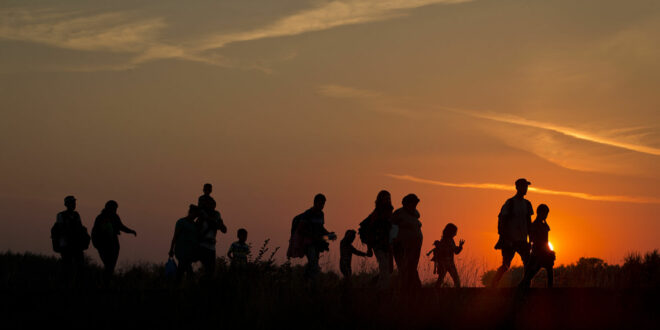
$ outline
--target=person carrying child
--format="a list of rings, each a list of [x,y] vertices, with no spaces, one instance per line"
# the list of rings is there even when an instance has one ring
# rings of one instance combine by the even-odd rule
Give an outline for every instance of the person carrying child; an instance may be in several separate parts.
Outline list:
[[[250,246],[246,242],[248,233],[246,229],[240,228],[237,232],[238,241],[231,244],[230,248],[227,253],[228,258],[231,260],[231,268],[238,268],[243,267],[247,264],[248,260],[247,258],[250,253]]]
[[[344,237],[340,243],[340,270],[344,277],[347,281],[352,275],[352,267],[351,269],[352,255],[354,254],[358,256],[367,257],[373,256],[371,250],[365,253],[356,249],[352,244],[356,237],[356,230],[347,230]]]
[[[522,288],[529,288],[532,280],[538,271],[542,268],[546,269],[548,283],[547,284],[548,288],[553,288],[553,268],[556,257],[555,252],[550,249],[548,235],[550,228],[546,221],[549,211],[549,207],[543,203],[537,207],[537,217],[531,224],[529,232],[530,239],[532,246],[530,259],[524,273],[523,279],[519,286]]]
[[[428,252],[427,256],[433,253],[432,261],[435,263],[434,268],[434,274],[438,274],[438,278],[436,286],[442,285],[445,276],[447,272],[451,275],[455,288],[460,288],[460,280],[454,260],[454,255],[458,254],[462,251],[465,241],[461,239],[458,246],[455,243],[454,238],[457,233],[457,226],[452,223],[448,223],[443,230],[443,235],[440,241],[436,240],[434,243],[435,248]]]

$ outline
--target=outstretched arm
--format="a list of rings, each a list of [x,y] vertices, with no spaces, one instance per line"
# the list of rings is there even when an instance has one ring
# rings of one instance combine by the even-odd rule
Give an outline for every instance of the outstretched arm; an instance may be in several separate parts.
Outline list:
[[[175,244],[177,238],[179,234],[179,227],[175,227],[175,229],[171,243],[170,249],[168,254],[171,258],[172,257],[174,256],[174,252]]]
[[[352,253],[358,256],[360,256],[364,257],[368,256],[367,252],[363,252],[356,249],[355,247],[351,246],[352,250]]]
[[[131,229],[124,225],[119,217],[117,217],[117,220],[118,230],[129,234],[133,234],[135,236],[137,235],[136,231]]]

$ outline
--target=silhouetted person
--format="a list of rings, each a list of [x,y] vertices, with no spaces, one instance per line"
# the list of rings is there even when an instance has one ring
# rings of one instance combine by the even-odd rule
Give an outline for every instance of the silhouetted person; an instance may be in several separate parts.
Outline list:
[[[528,241],[528,232],[531,221],[531,217],[534,213],[532,205],[529,201],[524,198],[531,183],[525,179],[521,178],[515,182],[517,192],[516,195],[508,199],[502,207],[498,217],[498,229],[499,239],[494,249],[500,249],[502,254],[502,264],[499,268],[491,284],[492,287],[496,287],[504,274],[509,268],[516,252],[520,255],[522,262],[526,266],[529,256],[530,247]]]
[[[111,200],[106,203],[104,208],[96,219],[92,231],[92,241],[94,246],[98,251],[100,258],[104,265],[104,273],[106,281],[112,276],[117,262],[120,248],[118,236],[122,232],[130,234],[137,235],[136,231],[129,228],[124,225],[117,213],[118,204],[115,200]]]
[[[87,249],[89,245],[90,237],[87,232],[87,230],[82,224],[81,218],[76,210],[76,200],[74,196],[68,196],[63,200],[66,210],[57,214],[55,223],[51,229],[51,237],[54,251],[60,253],[64,271],[71,281],[75,281],[76,277],[81,273],[84,265],[84,255],[83,251]]]
[[[311,208],[295,217],[292,222],[292,235],[289,248],[287,255],[289,257],[302,257],[303,254],[307,259],[305,274],[307,278],[315,278],[320,270],[319,263],[320,252],[329,251],[329,243],[323,238],[327,235],[330,240],[336,240],[336,235],[332,232],[327,231],[324,225],[324,215],[323,210],[326,200],[324,194],[317,194],[314,198],[314,203]]]
[[[241,227],[237,232],[238,241],[232,243],[227,253],[228,258],[231,260],[231,268],[241,268],[248,264],[248,257],[250,254],[250,246],[246,242],[248,234],[247,230]]]
[[[200,198],[199,210],[200,210],[197,222],[199,233],[199,248],[196,254],[203,266],[206,277],[210,277],[214,274],[216,262],[216,241],[217,231],[219,230],[223,233],[227,233],[227,229],[222,219],[220,214],[216,209],[216,201],[212,198]]]
[[[358,250],[352,245],[356,237],[356,230],[347,230],[344,237],[340,243],[340,270],[344,277],[347,281],[352,275],[352,266],[351,268],[352,256],[354,255],[366,257],[367,256],[371,256],[371,251],[366,252],[362,252]]]
[[[196,205],[190,204],[187,216],[178,220],[176,223],[170,249],[168,253],[170,257],[175,256],[178,262],[177,273],[176,277],[177,281],[181,281],[185,273],[192,274],[192,264],[195,260],[195,254],[198,244],[198,229],[195,220],[199,214],[199,209]]]
[[[417,269],[421,252],[423,237],[421,229],[422,224],[419,219],[420,215],[416,208],[419,202],[419,198],[413,194],[407,194],[402,201],[402,207],[393,212],[392,224],[398,226],[398,233],[393,242],[393,248],[394,258],[400,274],[403,289],[416,289],[421,288],[421,283]]]
[[[529,234],[532,247],[532,252],[525,271],[523,279],[520,284],[520,287],[525,288],[529,287],[533,278],[541,268],[545,268],[547,275],[547,281],[548,288],[553,288],[553,270],[554,262],[556,257],[555,252],[550,249],[548,235],[550,228],[546,221],[549,211],[548,205],[542,204],[537,207],[537,216],[534,222],[531,223]]]
[[[443,230],[443,235],[440,241],[435,240],[434,244],[435,248],[430,251],[427,255],[433,253],[434,273],[439,275],[435,286],[441,286],[448,271],[453,281],[456,288],[460,288],[460,278],[458,274],[454,259],[454,255],[458,254],[462,251],[465,240],[460,240],[458,247],[455,242],[454,239],[457,233],[457,227],[452,223],[448,223]]]
[[[206,182],[203,186],[203,195],[201,195],[198,199],[198,205],[200,208],[204,205],[210,205],[211,201],[214,205],[216,203],[212,196],[211,195],[213,189],[212,184]]]
[[[390,234],[392,226],[392,217],[393,209],[390,192],[383,190],[378,193],[375,203],[375,207],[371,214],[364,220],[360,224],[359,232],[361,241],[366,244],[368,248],[375,255],[379,268],[377,279],[381,285],[385,285],[389,284],[389,279],[393,269],[393,260]]]

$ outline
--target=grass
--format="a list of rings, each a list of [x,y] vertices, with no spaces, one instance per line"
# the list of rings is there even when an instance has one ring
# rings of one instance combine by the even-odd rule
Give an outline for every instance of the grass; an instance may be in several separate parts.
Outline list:
[[[315,281],[305,280],[303,267],[289,262],[277,264],[273,261],[277,249],[270,249],[267,241],[254,256],[249,266],[240,271],[232,270],[224,258],[217,258],[217,270],[211,282],[200,282],[198,278],[191,278],[178,285],[164,276],[164,265],[144,263],[125,268],[106,286],[102,285],[100,267],[89,263],[81,280],[72,285],[64,278],[57,258],[8,252],[0,254],[0,306],[4,328],[23,328],[44,321],[67,325],[72,328],[114,328],[123,327],[174,328],[213,327],[246,328],[381,329],[476,328],[656,328],[660,325],[655,308],[658,296],[658,254],[656,250],[643,255],[631,254],[622,266],[608,265],[598,259],[583,259],[574,265],[558,267],[557,283],[565,287],[551,290],[533,289],[524,293],[512,289],[450,288],[435,289],[430,285],[415,293],[397,290],[380,290],[370,285],[374,275],[367,264],[357,272],[350,286],[333,272],[321,273]],[[517,270],[508,273],[513,284]]]

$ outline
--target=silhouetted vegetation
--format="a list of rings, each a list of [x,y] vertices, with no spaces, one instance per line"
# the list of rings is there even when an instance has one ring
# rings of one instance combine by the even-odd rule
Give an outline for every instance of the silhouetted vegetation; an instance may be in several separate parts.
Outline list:
[[[580,258],[578,262],[573,264],[554,267],[555,287],[584,287],[607,288],[660,288],[660,254],[657,249],[643,255],[636,253],[632,253],[625,257],[623,265],[610,265],[598,258]],[[523,276],[523,267],[515,267],[502,278],[501,286],[516,286],[521,280]],[[546,272],[541,270],[532,282],[532,286],[539,287],[545,287],[546,279]],[[482,284],[488,286],[495,275],[496,270],[490,270],[482,275]]]
[[[514,289],[454,288],[432,288],[432,283],[414,295],[394,289],[380,290],[373,287],[372,280],[375,273],[356,272],[353,277],[353,288],[349,289],[337,274],[323,271],[314,281],[306,280],[304,266],[288,263],[276,264],[274,259],[276,251],[265,242],[244,269],[232,269],[225,258],[218,258],[215,275],[210,282],[202,281],[201,272],[179,284],[165,276],[164,265],[147,263],[137,264],[118,271],[111,282],[104,283],[102,267],[88,262],[80,279],[72,286],[61,277],[58,258],[10,252],[0,254],[0,290],[4,296],[0,305],[6,325],[25,327],[40,320],[68,325],[72,328],[111,328],[147,326],[151,328],[179,328],[240,326],[246,328],[304,328],[327,329],[350,328],[378,329],[415,328],[530,328],[613,327],[654,328],[658,323],[654,317],[653,302],[657,297],[659,260],[657,251],[643,255],[631,254],[622,266],[607,265],[599,259],[583,259],[575,265],[559,268],[557,286],[599,286],[595,289],[575,289],[531,290],[522,301]],[[636,283],[637,289],[604,289],[609,285],[622,287],[622,283]],[[392,283],[398,283],[396,272]]]

